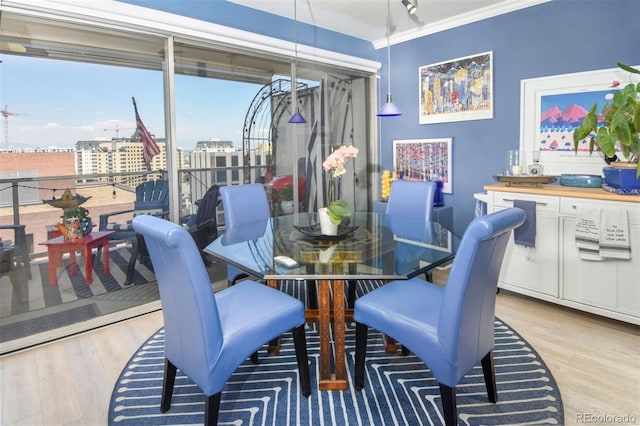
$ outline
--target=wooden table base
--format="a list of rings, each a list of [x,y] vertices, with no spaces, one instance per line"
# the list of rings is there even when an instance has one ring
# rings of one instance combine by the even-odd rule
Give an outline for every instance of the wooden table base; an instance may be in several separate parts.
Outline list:
[[[320,350],[318,386],[320,390],[345,390],[349,387],[346,375],[345,332],[345,325],[347,320],[351,321],[353,317],[353,309],[345,309],[344,289],[345,281],[338,279],[334,280],[318,280],[318,294],[319,304],[318,309],[309,309],[305,311],[306,321],[319,323]],[[268,279],[267,285],[277,289],[277,281]],[[277,353],[277,349],[271,341],[269,348],[269,353]],[[332,318],[334,323],[333,336],[333,352],[331,339],[332,335],[331,324]],[[331,286],[333,286],[333,310],[331,304]],[[334,368],[332,372],[332,356]]]
[[[319,290],[319,325],[320,341],[319,390],[342,390],[347,389],[348,385],[346,378],[345,353],[345,318],[344,295],[344,280],[318,280]],[[333,282],[333,294],[334,298],[333,302],[334,338],[334,372],[331,371],[331,307],[330,286]]]

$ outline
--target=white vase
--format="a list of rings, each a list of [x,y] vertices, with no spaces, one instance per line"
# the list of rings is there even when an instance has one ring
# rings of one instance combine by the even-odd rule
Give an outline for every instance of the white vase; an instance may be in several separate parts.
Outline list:
[[[333,236],[337,235],[338,229],[338,224],[334,224],[331,220],[328,214],[328,209],[325,207],[318,210],[318,216],[320,224],[321,232],[324,235]]]
[[[280,203],[280,208],[282,213],[285,214],[292,214],[294,211],[294,204],[293,200],[282,200]]]

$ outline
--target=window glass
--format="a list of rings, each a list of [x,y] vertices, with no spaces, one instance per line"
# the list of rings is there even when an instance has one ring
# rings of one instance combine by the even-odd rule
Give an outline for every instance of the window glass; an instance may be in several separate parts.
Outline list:
[[[297,204],[302,211],[312,211],[323,205],[324,175],[320,162],[339,144],[354,144],[360,148],[360,155],[342,182],[343,195],[357,211],[366,209],[367,189],[367,79],[324,66],[305,64],[298,65],[297,105],[291,103],[290,58],[177,38],[174,45],[175,73],[174,84],[175,106],[165,96],[165,41],[163,37],[50,19],[26,18],[4,12],[0,17],[1,56],[0,102],[7,114],[0,150],[3,178],[7,173],[28,178],[20,182],[19,222],[25,226],[36,274],[29,280],[30,296],[36,298],[23,305],[11,297],[0,297],[0,322],[16,322],[15,314],[26,314],[44,324],[46,317],[67,307],[69,311],[95,304],[88,317],[103,317],[115,311],[136,308],[136,315],[147,309],[157,309],[157,289],[152,271],[140,262],[134,262],[134,286],[123,285],[134,247],[131,240],[114,243],[110,264],[113,280],[103,279],[95,271],[91,285],[72,285],[69,267],[56,270],[60,285],[51,287],[44,272],[49,261],[45,247],[38,244],[52,237],[62,211],[41,200],[58,201],[66,190],[82,198],[98,231],[102,214],[132,209],[136,197],[134,188],[145,180],[167,179],[167,152],[178,152],[172,160],[178,170],[179,219],[185,227],[208,186],[264,182],[268,191],[275,178],[297,175],[301,180]],[[137,125],[132,97],[135,101],[140,119],[161,150],[147,167],[143,162],[142,144],[134,135]],[[14,208],[13,204],[0,209],[0,223],[13,223]],[[290,125],[287,120],[298,108],[308,122],[302,125]],[[165,123],[165,109],[169,105],[175,113],[175,123]],[[166,128],[174,129],[176,140],[168,151]],[[6,184],[0,184],[3,205],[10,201]],[[118,292],[139,291],[133,301]],[[56,337],[56,331],[38,329],[35,333]],[[20,154],[20,161],[4,161],[12,154]],[[14,238],[0,229],[1,239]],[[70,324],[55,324],[56,329]],[[78,322],[88,319],[80,315]]]

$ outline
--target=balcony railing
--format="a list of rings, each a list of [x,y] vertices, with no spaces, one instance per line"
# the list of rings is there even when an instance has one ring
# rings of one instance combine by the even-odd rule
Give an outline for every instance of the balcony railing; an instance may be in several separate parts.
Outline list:
[[[160,171],[38,177],[24,177],[0,179],[0,193],[4,193],[0,210],[0,225],[20,224],[25,226],[27,244],[33,276],[28,279],[27,301],[19,300],[8,276],[0,274],[0,354],[16,350],[90,328],[106,324],[159,308],[154,273],[136,263],[136,274],[144,273],[144,285],[123,285],[123,274],[132,246],[122,242],[112,244],[112,270],[108,278],[93,276],[93,283],[88,285],[72,276],[67,254],[64,263],[65,269],[57,268],[58,286],[51,286],[47,279],[48,263],[47,249],[41,243],[51,238],[52,226],[61,221],[62,210],[45,202],[61,196],[66,189],[89,199],[81,205],[88,209],[96,230],[100,214],[123,210],[132,209],[135,198],[135,186],[145,180],[166,179],[166,172]],[[212,184],[220,186],[245,183],[245,171],[241,166],[209,169],[182,169],[178,171],[180,216],[183,221],[196,211],[197,202]],[[263,174],[264,166],[250,168],[246,181],[254,182]],[[0,227],[0,237],[6,244],[8,240],[16,241],[13,230]],[[218,223],[223,227],[223,212],[219,208]],[[219,270],[220,279],[226,283],[224,269]],[[78,259],[80,271],[84,264]],[[94,272],[96,263],[100,259],[94,259]],[[128,292],[134,296],[123,296]]]

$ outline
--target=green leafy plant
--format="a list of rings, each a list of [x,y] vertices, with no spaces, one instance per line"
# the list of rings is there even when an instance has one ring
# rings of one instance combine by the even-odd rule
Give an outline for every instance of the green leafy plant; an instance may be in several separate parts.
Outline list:
[[[594,104],[580,126],[575,129],[573,134],[574,142],[574,150],[577,151],[581,142],[589,137],[589,152],[592,153],[596,145],[600,148],[608,163],[617,160],[616,147],[620,150],[629,163],[636,163],[636,176],[640,177],[640,164],[638,160],[640,155],[640,83],[629,82],[627,85],[615,92],[612,99],[605,104],[600,112],[598,112],[598,103]],[[634,68],[618,62],[616,66],[634,75],[639,75],[640,71]],[[620,82],[614,81],[611,87],[620,87]]]
[[[89,211],[85,208],[78,206],[76,207],[72,207],[64,209],[61,217],[63,220],[66,219],[73,218],[84,219],[89,217]]]
[[[288,184],[287,184],[285,188],[278,190],[278,194],[281,200],[284,201],[292,201],[293,199],[293,189],[292,185]]]

